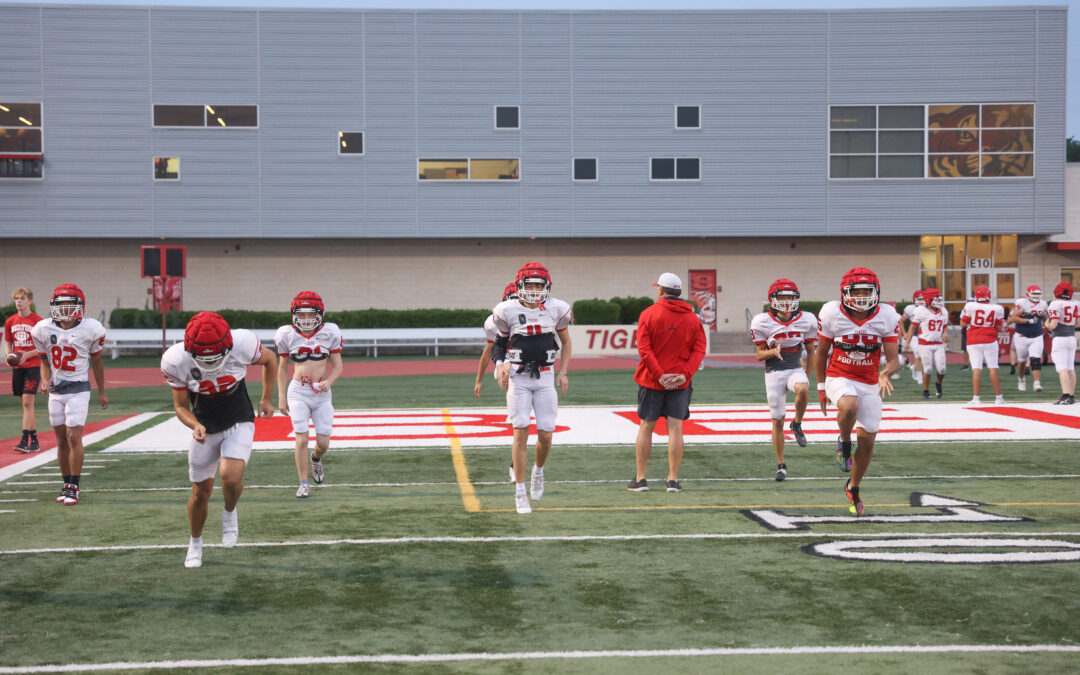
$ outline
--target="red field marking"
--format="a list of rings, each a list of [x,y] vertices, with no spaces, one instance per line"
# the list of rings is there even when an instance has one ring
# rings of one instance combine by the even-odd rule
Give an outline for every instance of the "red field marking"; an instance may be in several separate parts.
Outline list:
[[[984,412],[1048,423],[1074,429],[1080,429],[1080,417],[1023,408],[995,406],[993,407],[977,407],[968,409]]]
[[[341,417],[335,417],[334,433],[331,440],[399,440],[502,437],[513,438],[513,428],[506,423],[506,414],[470,414],[466,416],[454,416],[449,423],[442,421],[440,413],[438,422],[351,424],[340,424]],[[278,442],[291,440],[293,431],[291,420],[283,417],[256,420],[255,442]],[[386,427],[389,426],[408,426],[413,427],[428,426],[444,427],[442,431],[435,433],[355,434],[348,431],[368,427]],[[348,418],[410,417],[419,418],[436,416],[431,414],[398,414],[396,415],[349,415]],[[558,433],[568,431],[570,427],[557,425],[554,432]],[[455,433],[449,434],[444,430],[448,424],[454,428]],[[536,430],[535,425],[530,425],[529,432],[535,436]],[[482,431],[462,431],[479,427]]]
[[[12,449],[18,443],[21,438],[0,440],[0,469],[38,453],[25,454]],[[134,416],[134,414],[130,414],[92,422],[84,426],[84,435],[107,427]],[[56,448],[56,437],[55,432],[41,430],[38,434],[41,451]]]

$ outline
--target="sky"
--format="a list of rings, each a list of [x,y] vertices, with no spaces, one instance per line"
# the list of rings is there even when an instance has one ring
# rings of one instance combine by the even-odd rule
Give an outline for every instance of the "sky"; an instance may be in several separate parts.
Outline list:
[[[164,1],[132,0],[61,0],[53,4],[75,5],[93,4],[152,6],[214,6],[237,7],[308,7],[384,9],[449,9],[548,10],[689,10],[762,9],[841,9],[907,7],[1022,6],[1065,6],[1069,7],[1067,59],[1067,106],[1066,135],[1080,139],[1080,26],[1080,0],[1049,0],[1045,2],[1013,0],[886,0],[879,2],[868,0],[561,0],[168,0]],[[0,0],[0,3],[42,4],[41,0]]]

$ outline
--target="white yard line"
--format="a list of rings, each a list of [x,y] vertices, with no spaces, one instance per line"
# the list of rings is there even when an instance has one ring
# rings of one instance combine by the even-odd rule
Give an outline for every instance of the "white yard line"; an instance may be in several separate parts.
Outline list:
[[[221,659],[75,664],[19,667],[0,667],[0,674],[19,674],[119,670],[288,666],[386,663],[446,663],[476,661],[522,661],[639,658],[819,655],[854,654],[932,654],[955,653],[1079,653],[1080,646],[1048,644],[1034,645],[994,645],[967,645],[825,646],[640,650],[571,651],[545,651],[498,653],[481,652],[432,654],[384,654],[247,659]]]

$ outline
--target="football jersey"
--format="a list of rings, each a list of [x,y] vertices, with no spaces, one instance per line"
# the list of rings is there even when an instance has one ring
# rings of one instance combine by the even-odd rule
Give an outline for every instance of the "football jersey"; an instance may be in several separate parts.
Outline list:
[[[912,322],[918,325],[918,336],[920,344],[938,344],[942,342],[943,333],[949,322],[948,313],[942,309],[936,310],[930,307],[922,306],[915,311]]]
[[[26,317],[20,317],[17,313],[5,320],[4,339],[10,345],[12,353],[33,352],[34,356],[28,356],[19,367],[23,368],[38,367],[40,363],[31,335],[32,328],[43,318],[32,312]]]
[[[852,318],[839,301],[829,301],[821,310],[818,332],[821,338],[831,340],[833,349],[826,369],[826,377],[838,377],[875,385],[879,380],[879,363],[883,354],[883,343],[898,343],[900,316],[892,306],[882,303],[878,304],[868,317],[860,322]]]
[[[243,329],[232,329],[233,348],[227,353],[222,368],[211,374],[205,373],[180,342],[167,349],[161,360],[161,370],[166,381],[174,389],[186,389],[193,393],[193,411],[199,423],[203,425],[208,433],[218,433],[240,422],[254,421],[254,413],[244,380],[248,366],[253,364],[261,358],[262,346],[257,336],[253,332]]]
[[[494,343],[499,336],[494,324],[494,315],[489,315],[485,320],[483,327],[484,332],[487,342]]]
[[[1037,303],[1033,303],[1026,297],[1016,298],[1014,307],[1020,310],[1020,317],[1026,320],[1031,319],[1037,319],[1037,321],[1031,323],[1021,322],[1015,324],[1017,333],[1026,337],[1038,337],[1042,334],[1043,324],[1043,320],[1048,310],[1048,306],[1046,302],[1041,300]]]
[[[998,327],[1003,323],[1005,314],[1002,305],[991,303],[967,302],[961,313],[961,322],[968,325],[967,334],[967,344],[971,345],[992,343],[997,341]]]
[[[495,306],[492,313],[494,326],[498,336],[509,338],[506,361],[517,364],[532,363],[542,365],[552,365],[559,348],[555,341],[555,333],[568,327],[572,322],[571,308],[566,302],[550,297],[546,302],[530,309],[516,299],[507,300]]]
[[[1080,303],[1074,300],[1067,300],[1055,299],[1048,305],[1048,318],[1053,319],[1058,319],[1058,324],[1052,332],[1053,337],[1072,337],[1075,333],[1078,314],[1080,314]]]
[[[914,303],[910,303],[904,307],[903,313],[902,315],[904,319],[910,322],[913,321],[915,313],[920,306]]]
[[[50,378],[53,386],[63,382],[87,382],[90,356],[100,354],[103,349],[106,332],[101,323],[94,319],[83,318],[70,328],[64,330],[51,319],[42,319],[30,330],[35,349],[47,358],[51,369]]]
[[[800,311],[794,314],[786,323],[771,312],[761,313],[753,317],[751,324],[751,338],[756,346],[771,348],[779,343],[781,347],[781,357],[770,357],[765,360],[765,371],[769,372],[801,368],[800,359],[804,343],[813,343],[817,338],[817,319],[812,313]]]
[[[334,353],[341,353],[343,345],[343,338],[339,327],[333,323],[322,323],[312,335],[306,336],[301,333],[292,325],[281,326],[276,332],[274,342],[278,356],[288,356],[293,362],[301,362],[309,360],[315,361],[324,360]]]

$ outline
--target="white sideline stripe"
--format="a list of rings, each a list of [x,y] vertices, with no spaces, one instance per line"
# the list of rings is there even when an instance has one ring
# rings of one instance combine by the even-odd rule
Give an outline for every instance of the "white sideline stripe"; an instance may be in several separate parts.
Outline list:
[[[0,510],[0,513],[14,513],[17,511],[15,510]]]
[[[75,664],[17,667],[0,667],[0,674],[19,674],[114,670],[199,668],[358,664],[365,663],[424,663],[482,661],[508,661],[562,659],[685,657],[698,656],[775,656],[798,655],[974,653],[1080,653],[1080,646],[1043,644],[1039,645],[966,645],[826,646],[733,648],[708,648],[652,650],[558,651],[541,652],[417,654],[380,654],[316,657],[299,657],[252,659],[217,659],[138,662],[118,662],[95,664]]]
[[[36,499],[0,499],[0,503],[5,503],[26,502],[34,502],[39,501]]]
[[[0,468],[0,482],[34,469],[57,459],[57,453],[55,448],[51,450],[42,451],[16,463]],[[90,445],[105,439],[119,432],[135,426],[165,413],[141,413],[100,430],[85,435],[83,441],[85,445]]]
[[[640,535],[583,535],[535,536],[443,537],[415,537],[317,540],[273,542],[238,542],[235,547],[263,548],[344,545],[367,546],[411,544],[512,543],[549,543],[664,540],[725,540],[815,538],[822,539],[832,537],[857,539],[876,538],[956,537],[1010,536],[1037,537],[1061,536],[1080,537],[1080,532],[1027,532],[1005,533],[998,531],[935,533],[896,532],[890,533],[836,533],[800,531],[798,532],[670,534]],[[96,546],[0,550],[0,555],[19,555],[36,554],[187,549],[187,543],[178,544]],[[221,548],[221,544],[204,543],[204,548]]]
[[[61,480],[62,476],[52,473],[48,473],[46,474],[24,474],[23,477],[34,478],[53,478],[57,480]],[[83,472],[79,475],[84,476],[93,475],[92,472]],[[22,484],[23,483],[11,482],[12,485]]]

